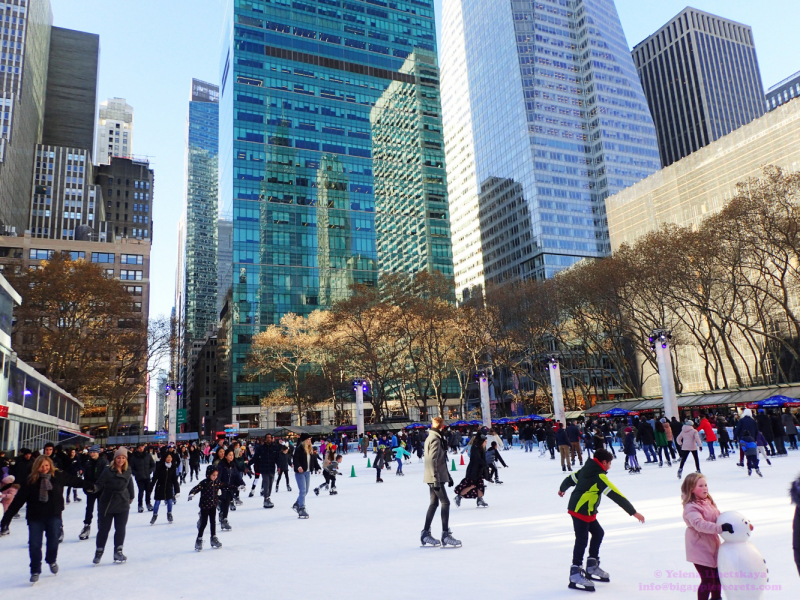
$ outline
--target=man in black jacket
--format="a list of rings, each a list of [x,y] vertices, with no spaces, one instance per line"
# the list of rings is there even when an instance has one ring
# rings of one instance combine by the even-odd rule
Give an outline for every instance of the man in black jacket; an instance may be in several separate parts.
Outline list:
[[[642,445],[646,456],[646,463],[657,462],[657,457],[654,445],[655,439],[653,428],[646,420],[642,420],[638,426],[638,438]]]
[[[769,456],[775,455],[774,436],[772,426],[769,415],[766,414],[762,408],[758,413],[756,421],[760,432],[762,433],[767,443],[766,451]]]
[[[27,448],[22,448],[19,453],[14,462],[14,465],[10,468],[10,472],[15,478],[15,482],[21,485],[28,478],[33,462],[31,458],[32,454],[31,450]]]
[[[133,477],[138,488],[138,513],[144,512],[143,503],[143,497],[146,497],[147,510],[152,511],[151,497],[152,485],[151,481],[156,465],[155,461],[150,453],[146,451],[144,444],[139,444],[134,452],[129,455],[129,462]]]
[[[263,444],[257,446],[251,463],[254,467],[255,475],[249,497],[254,495],[257,480],[262,477],[261,495],[265,498],[263,504],[264,508],[271,508],[274,506],[270,499],[271,491],[275,476],[276,467],[282,447],[275,442],[272,435],[267,435]]]
[[[101,455],[99,446],[95,445],[89,448],[88,456],[83,462],[84,481],[86,484],[84,488],[87,499],[84,522],[84,526],[79,536],[79,540],[85,540],[89,537],[95,504],[99,498],[99,494],[90,492],[99,477],[109,464],[105,456]],[[99,519],[99,502],[98,504],[98,521]]]

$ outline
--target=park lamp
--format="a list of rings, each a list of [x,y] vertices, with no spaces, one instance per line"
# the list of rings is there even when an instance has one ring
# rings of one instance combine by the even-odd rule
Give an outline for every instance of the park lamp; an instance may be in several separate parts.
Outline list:
[[[560,354],[555,353],[548,356],[547,361],[548,366],[553,369],[558,369],[560,358]]]
[[[662,349],[667,349],[668,345],[668,341],[672,339],[671,331],[663,329],[655,329],[649,337],[650,347],[652,351],[656,351],[656,344],[661,344]]]

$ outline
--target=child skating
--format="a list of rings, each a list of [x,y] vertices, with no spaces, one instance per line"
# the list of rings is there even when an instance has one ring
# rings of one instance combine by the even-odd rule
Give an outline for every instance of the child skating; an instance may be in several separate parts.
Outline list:
[[[506,469],[508,466],[504,461],[499,451],[498,445],[496,441],[492,441],[490,449],[486,453],[486,461],[488,468],[490,482],[494,477],[494,483],[499,485],[503,483],[503,482],[499,480],[499,470],[497,466],[497,462],[500,462]]]
[[[397,463],[397,467],[396,476],[405,476],[402,470],[403,466],[403,458],[406,457],[410,458],[411,454],[407,450],[401,446],[398,446],[393,449],[394,454],[394,458]]]
[[[645,519],[609,480],[606,473],[610,468],[613,457],[607,450],[597,450],[593,459],[588,461],[579,471],[571,474],[562,482],[558,494],[562,497],[569,488],[575,486],[568,503],[568,511],[572,518],[575,534],[575,538],[569,588],[594,591],[594,581],[610,582],[610,576],[600,568],[599,552],[604,532],[597,519],[597,510],[603,495],[606,495],[630,515],[644,524]],[[586,572],[582,567],[584,554],[591,535]]]
[[[210,543],[213,548],[219,548],[222,546],[216,535],[216,512],[219,499],[223,492],[223,489],[231,487],[221,484],[218,480],[218,475],[216,467],[208,466],[206,472],[206,479],[197,484],[189,493],[188,499],[190,502],[195,494],[200,493],[199,509],[200,507],[200,518],[198,521],[198,535],[196,540],[195,549],[198,552],[202,550],[203,542],[203,535],[207,524],[210,522]]]
[[[681,486],[683,508],[683,519],[687,526],[685,537],[686,559],[694,565],[701,579],[701,583],[698,589],[698,600],[721,600],[721,586],[717,565],[717,557],[720,545],[719,536],[724,530],[733,533],[733,526],[727,522],[719,526],[716,522],[720,512],[709,493],[706,479],[702,474],[694,473],[687,476]]]
[[[636,446],[634,433],[631,427],[627,427],[625,430],[625,434],[623,447],[626,458],[626,467],[630,474],[640,473],[641,470],[636,453]]]
[[[747,462],[747,467],[748,475],[751,476],[754,469],[759,476],[763,477],[759,468],[758,449],[757,444],[749,431],[744,431],[740,443],[740,447],[743,452]]]
[[[385,446],[381,444],[377,453],[376,452],[375,460],[373,466],[376,471],[376,483],[384,482],[381,477],[381,472],[384,467],[385,463]]]
[[[332,459],[333,453],[333,449],[330,449],[326,457],[323,462],[323,476],[325,480],[324,484],[314,489],[314,493],[318,496],[321,489],[326,489],[330,488],[329,495],[337,495],[336,486],[336,477],[338,474],[338,466],[342,463],[343,457],[341,454]]]

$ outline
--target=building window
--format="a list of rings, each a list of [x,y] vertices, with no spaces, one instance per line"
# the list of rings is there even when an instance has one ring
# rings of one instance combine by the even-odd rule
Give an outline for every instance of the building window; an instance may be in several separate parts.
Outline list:
[[[46,260],[51,259],[54,253],[54,250],[30,249],[30,260]]]
[[[138,270],[120,270],[120,280],[143,280],[143,272]]]
[[[92,252],[92,263],[109,263],[113,264],[115,261],[115,255],[112,253],[102,253]]]
[[[143,255],[125,254],[121,254],[121,264],[130,264],[143,265]]]

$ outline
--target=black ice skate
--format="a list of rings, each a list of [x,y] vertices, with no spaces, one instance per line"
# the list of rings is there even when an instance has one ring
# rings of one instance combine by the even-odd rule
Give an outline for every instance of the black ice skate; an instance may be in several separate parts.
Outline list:
[[[297,512],[299,511],[299,507],[297,502],[295,502],[292,506],[292,511],[293,509],[296,513]]]
[[[489,505],[484,501],[483,497],[479,497],[477,500],[477,507],[488,507]]]
[[[89,538],[91,526],[87,524],[85,524],[82,530],[79,535],[79,540],[86,540]]]
[[[763,477],[763,476],[759,468],[754,469],[759,477]]]
[[[157,513],[154,513],[150,521],[150,526],[154,525],[156,521],[158,516]]]
[[[421,536],[420,540],[423,548],[424,546],[429,545],[433,547],[437,547],[441,545],[441,542],[435,538],[433,538],[429,530],[424,530],[421,532]]]
[[[95,566],[100,564],[104,551],[103,549],[97,549],[94,557],[92,562]]]
[[[147,502],[146,505],[148,511],[151,512],[153,511],[153,507],[151,503],[149,502]]]
[[[443,531],[441,542],[442,548],[449,546],[453,548],[458,548],[462,546],[461,541],[454,538],[450,530]]]
[[[504,483],[498,479],[495,479],[495,484],[501,485]]]
[[[572,565],[570,572],[570,581],[568,587],[572,589],[576,589],[590,592],[594,592],[595,588],[593,582],[589,579],[587,579],[581,566]]]
[[[288,492],[292,492],[292,488],[287,484],[287,490]]]
[[[338,491],[334,488],[332,488],[329,493],[329,495],[337,495],[338,493]]]
[[[219,541],[217,537],[218,536],[212,536],[211,539],[210,543],[211,547],[217,549],[222,547],[222,545]]]
[[[267,509],[272,508],[275,506],[274,505],[270,500],[269,498],[265,498],[263,505],[264,508]]]
[[[252,487],[248,497],[252,498],[253,496],[254,498],[254,489],[256,488]]]
[[[116,546],[113,558],[114,563],[126,563],[127,557],[122,553],[123,547],[121,546]]]
[[[48,563],[49,565],[50,570],[53,575],[54,575],[58,574],[59,568],[56,562],[52,562],[54,563]]]
[[[309,517],[308,513],[306,511],[305,507],[300,507],[298,511],[298,518],[301,519],[308,519]]]
[[[460,507],[462,498],[459,494],[455,494],[454,501],[457,507]]]
[[[771,466],[772,463],[771,462],[769,459],[766,459],[767,464]]]
[[[677,472],[677,476],[680,480],[682,476],[682,468],[679,468]]]
[[[752,476],[752,468],[748,467],[747,472],[748,472],[748,476]]]
[[[202,551],[203,547],[203,542],[202,538],[197,538],[196,540],[195,547],[195,551],[199,552]]]
[[[319,488],[315,488],[314,491],[315,495],[318,496],[319,496]]]
[[[171,512],[168,512],[167,514],[167,518],[169,523],[173,523],[173,516]]]
[[[609,574],[600,568],[600,563],[599,559],[591,558],[591,557],[587,559],[587,565],[586,572],[587,578],[591,579],[592,581],[609,582],[610,578]]]
[[[141,505],[139,505],[138,508],[138,513],[143,513],[144,511],[144,507]]]
[[[222,519],[220,522],[220,527],[222,531],[231,531],[232,529],[227,519]]]
[[[37,583],[39,579],[40,575],[39,573],[32,573],[30,579],[30,583],[33,584]]]

